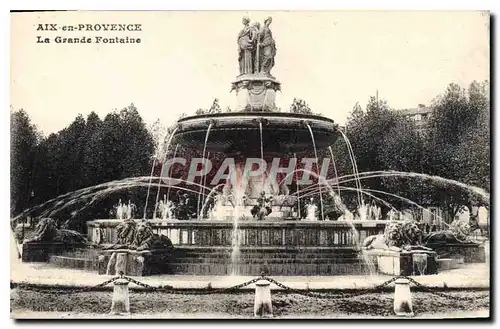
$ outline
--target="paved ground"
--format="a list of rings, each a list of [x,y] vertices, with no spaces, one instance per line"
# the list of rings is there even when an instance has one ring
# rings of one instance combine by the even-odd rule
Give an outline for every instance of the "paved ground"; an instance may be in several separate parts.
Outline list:
[[[11,281],[15,283],[25,283],[55,285],[90,286],[96,285],[110,278],[110,276],[79,270],[56,268],[44,263],[22,263],[18,260],[12,260],[11,265]],[[295,289],[363,289],[372,287],[382,283],[392,277],[385,275],[368,276],[350,275],[348,276],[316,276],[312,277],[300,276],[277,276],[273,278]],[[489,287],[489,264],[482,263],[480,264],[464,264],[461,268],[445,271],[435,275],[417,276],[413,277],[419,282],[429,287],[468,288],[473,289]],[[176,275],[159,275],[148,277],[135,277],[140,281],[154,286],[165,285],[170,285],[176,288],[205,288],[210,281],[212,288],[227,288],[255,278],[248,276],[198,276]]]
[[[115,315],[88,313],[47,312],[40,312],[23,310],[18,312],[12,313],[11,318],[20,319],[76,319],[90,319],[94,320],[105,319],[236,319],[243,319],[254,318],[250,316],[234,315],[223,313],[178,313],[172,312],[152,313],[148,313],[124,315]],[[376,319],[400,319],[400,317],[392,316],[359,315],[347,314],[338,314],[324,315],[312,314],[308,316],[295,314],[295,315],[274,316],[277,319],[327,319],[331,318],[340,319],[361,319],[365,318]],[[413,317],[408,319],[422,318],[433,319],[460,318],[485,318],[489,316],[489,309],[482,309],[482,310],[445,313],[429,313],[417,314]]]

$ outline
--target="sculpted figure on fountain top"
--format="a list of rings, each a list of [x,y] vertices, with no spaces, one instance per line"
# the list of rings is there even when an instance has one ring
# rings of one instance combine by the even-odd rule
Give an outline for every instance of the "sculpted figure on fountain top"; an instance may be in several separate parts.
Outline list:
[[[244,111],[272,111],[276,109],[275,102],[276,91],[280,90],[280,84],[271,74],[271,69],[275,66],[276,45],[270,27],[272,21],[271,17],[266,18],[263,25],[257,22],[250,24],[250,18],[244,17],[242,21],[244,27],[239,33],[237,38],[238,50],[239,75],[236,80],[232,84],[231,91],[235,89],[238,100],[237,110]]]

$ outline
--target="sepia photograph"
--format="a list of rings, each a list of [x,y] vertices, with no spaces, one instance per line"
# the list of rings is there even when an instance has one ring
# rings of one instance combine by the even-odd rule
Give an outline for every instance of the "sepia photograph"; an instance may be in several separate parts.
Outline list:
[[[491,210],[491,100],[490,27],[493,21],[490,11],[326,11],[10,11],[10,319],[248,319],[341,319],[346,320],[369,319],[476,319],[491,320],[490,244]]]

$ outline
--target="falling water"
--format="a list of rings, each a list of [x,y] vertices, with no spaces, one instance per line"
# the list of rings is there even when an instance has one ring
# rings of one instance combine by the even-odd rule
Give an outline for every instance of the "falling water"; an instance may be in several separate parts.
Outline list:
[[[328,148],[330,153],[333,165],[334,170],[335,178],[337,181],[337,187],[339,198],[340,196],[340,186],[338,182],[338,174],[336,165],[332,148],[330,145]]]
[[[151,170],[150,179],[148,185],[146,201],[147,200],[149,199],[150,190],[154,172],[154,169],[157,162],[157,158],[159,157],[160,151],[162,145],[162,141],[164,141],[164,137],[166,136],[160,134],[158,142],[157,149],[156,153],[153,159],[153,162]]]
[[[297,174],[295,176],[296,180],[297,192],[296,190],[297,198],[297,203],[298,209],[297,216],[300,220],[301,216],[300,198],[300,192],[299,181],[297,173],[297,171],[293,171]],[[296,160],[296,155],[294,152],[294,157]],[[282,183],[281,181],[280,184]]]
[[[108,261],[106,268],[106,275],[111,275],[113,270],[112,266],[116,264],[117,253],[115,252],[114,251],[111,255],[109,260]]]
[[[359,233],[356,228],[352,220],[347,220],[345,221],[349,226],[352,233],[352,241],[355,246],[356,250],[361,251],[361,243],[359,240]],[[303,169],[298,169],[295,171],[302,171],[310,174],[314,176],[318,179],[318,184],[323,184],[327,188],[330,195],[334,196],[335,194],[332,186],[329,181],[322,177],[316,173]],[[367,266],[369,270],[370,275],[376,274],[376,269],[372,259],[365,254],[361,253],[363,260]]]
[[[213,123],[210,123],[207,130],[205,137],[204,145],[203,149],[202,158],[203,162],[205,158],[206,147],[210,132],[211,129],[213,125]],[[200,212],[201,192],[201,188],[200,191],[198,195],[197,208],[197,218],[200,219],[201,219]],[[204,167],[204,164],[203,165]]]
[[[379,177],[393,177],[397,176],[408,177],[413,177],[431,179],[462,187],[472,192],[472,191],[480,195],[486,199],[489,199],[489,193],[488,193],[480,188],[464,184],[456,181],[450,180],[437,176],[432,176],[424,174],[402,172],[390,171],[376,171],[372,172],[361,173],[360,179]],[[360,192],[382,202],[387,205],[389,205],[386,201],[376,197],[374,195],[367,193],[367,191],[377,193],[397,198],[411,205],[415,206],[423,211],[433,215],[444,225],[448,226],[448,224],[439,216],[433,213],[429,210],[415,202],[409,199],[396,194],[391,193],[379,190],[368,189],[364,189]],[[358,190],[356,189],[346,187],[342,187],[341,190],[352,190],[358,192]],[[302,195],[301,197],[306,197],[314,194],[316,192],[309,192]],[[394,220],[393,212],[389,212],[389,221]],[[355,179],[350,179],[342,180],[338,183],[346,183]],[[347,175],[340,178],[352,176],[353,175]],[[397,210],[390,206],[394,211]],[[328,184],[330,185],[330,180],[328,180]]]
[[[265,158],[264,157],[263,144],[263,132],[262,121],[259,122],[260,136],[260,143],[261,159]]]
[[[239,184],[233,189],[234,201],[233,226],[232,237],[231,263],[231,275],[235,276],[239,274],[239,270],[238,266],[240,255],[240,249],[242,237],[242,233],[239,229],[239,221],[242,214],[240,211],[243,206],[244,188],[241,188]]]
[[[475,194],[479,195],[485,199],[485,201],[489,202],[490,194],[482,188],[467,184],[454,180],[422,173],[409,172],[405,172],[390,170],[380,171],[365,172],[361,173],[361,177],[358,179],[363,179],[379,177],[390,177],[395,176],[404,177],[419,178],[433,181],[437,183],[441,183],[447,185],[453,185],[462,188]],[[350,180],[346,180],[342,182],[346,182]]]
[[[161,142],[159,140],[158,145],[158,150],[153,159],[153,161],[150,176],[147,190],[146,203],[149,198],[150,190],[153,177],[154,171],[155,166],[157,161],[156,160],[159,154],[158,154]]]
[[[317,150],[314,136],[313,132],[309,124],[307,122],[307,126],[309,130],[312,140],[314,149],[315,157],[316,159],[317,169],[319,172],[319,167]],[[324,214],[324,210],[323,199],[321,191],[321,183],[320,185],[318,180],[318,185],[320,201],[321,213],[321,220],[323,220],[325,219]],[[318,177],[319,180],[319,175],[317,175]]]
[[[356,178],[357,176],[357,187],[359,190],[361,192],[361,186],[361,182],[359,178],[359,171],[357,166],[357,162],[355,156],[351,143],[347,136],[343,133],[344,140],[346,141],[349,150],[350,150],[352,161],[354,168],[354,173]],[[359,203],[362,205],[364,205],[364,201],[361,193],[360,193],[361,202]]]
[[[263,138],[263,130],[262,119],[260,122],[259,120],[260,138],[260,143],[261,159],[263,163],[264,157]],[[264,184],[265,180],[263,178],[262,180],[262,190],[264,190]]]
[[[354,153],[350,141],[341,129],[337,129],[341,134],[342,135],[347,147],[353,170],[353,174],[355,178],[355,183],[358,190],[361,191],[361,184],[358,177],[358,179],[356,179],[358,176],[358,172],[357,165]],[[364,202],[360,192],[358,192],[358,202],[360,206],[364,204]]]
[[[374,195],[374,194],[368,192],[368,190],[364,189],[360,192],[362,193],[368,197],[372,199],[376,200],[380,202],[389,208],[395,211],[397,210],[390,203],[383,199]],[[359,191],[355,188],[347,187],[340,187],[341,190],[346,191],[352,191],[356,193]],[[318,193],[316,189],[315,191],[310,192],[299,197],[300,198],[302,198],[310,196],[315,195]],[[344,204],[342,209],[347,210],[347,209]]]
[[[155,203],[155,207],[153,215],[154,218],[156,215],[159,200],[160,192],[160,186],[158,186],[157,191],[157,193]],[[179,144],[176,144],[176,146],[174,150],[173,158],[175,158],[178,150]],[[167,198],[169,197],[170,193],[170,187],[171,189],[170,183],[167,192]],[[170,167],[167,174],[167,177],[170,178],[171,167]],[[160,178],[163,174],[163,169],[162,172],[160,175]],[[159,185],[161,182],[161,178],[159,181]],[[163,161],[166,161],[166,157],[165,160]]]
[[[176,132],[178,128],[176,127],[170,136],[165,147],[165,151],[164,154],[165,154],[162,165],[160,176],[160,178],[163,173],[164,166],[165,164],[167,159],[166,159],[168,152],[169,147],[172,139],[175,135]],[[147,195],[147,197],[145,203],[143,218],[144,219],[146,219],[147,213],[147,209],[149,196],[149,192]],[[154,213],[153,216],[154,218]]]
[[[225,183],[221,183],[223,184],[219,184],[212,188],[206,197],[202,205],[201,209],[201,213],[204,213],[205,210],[207,205],[211,198],[215,198],[212,196],[217,193],[217,189],[225,185]],[[217,205],[214,205],[214,210],[216,211],[215,209]]]
[[[36,210],[41,212],[36,217],[51,217],[57,213],[69,207],[77,205],[79,203],[83,203],[82,207],[72,213],[72,218],[79,212],[92,205],[97,201],[109,196],[112,193],[125,189],[137,187],[148,187],[149,176],[143,177],[135,177],[104,183],[74,191],[66,193],[36,206],[26,209],[15,217],[10,220],[14,223],[20,219],[33,214]],[[190,192],[198,192],[186,187],[174,186],[174,188]],[[159,186],[167,187],[171,185],[163,184]],[[193,183],[193,185],[198,185],[200,184]]]
[[[202,195],[201,202],[202,207],[201,208],[200,212],[201,214],[200,219],[203,219],[204,213],[204,206],[202,206],[206,203],[205,196],[206,195]],[[202,185],[205,186],[206,186],[207,175],[203,175],[202,178]],[[207,159],[210,159],[210,152],[208,152],[207,155]]]
[[[167,189],[167,202],[169,201],[171,188],[172,187],[170,183]],[[180,144],[176,144],[176,147],[174,151],[174,158],[176,157],[179,145]],[[170,179],[170,175],[172,168],[169,168],[168,176]]]

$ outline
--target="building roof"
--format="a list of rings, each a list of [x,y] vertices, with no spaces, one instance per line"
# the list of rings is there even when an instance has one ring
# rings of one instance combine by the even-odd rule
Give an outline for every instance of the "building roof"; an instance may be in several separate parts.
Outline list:
[[[398,110],[401,114],[406,115],[412,115],[423,114],[427,114],[432,112],[432,108],[421,105],[415,108],[402,109]]]

